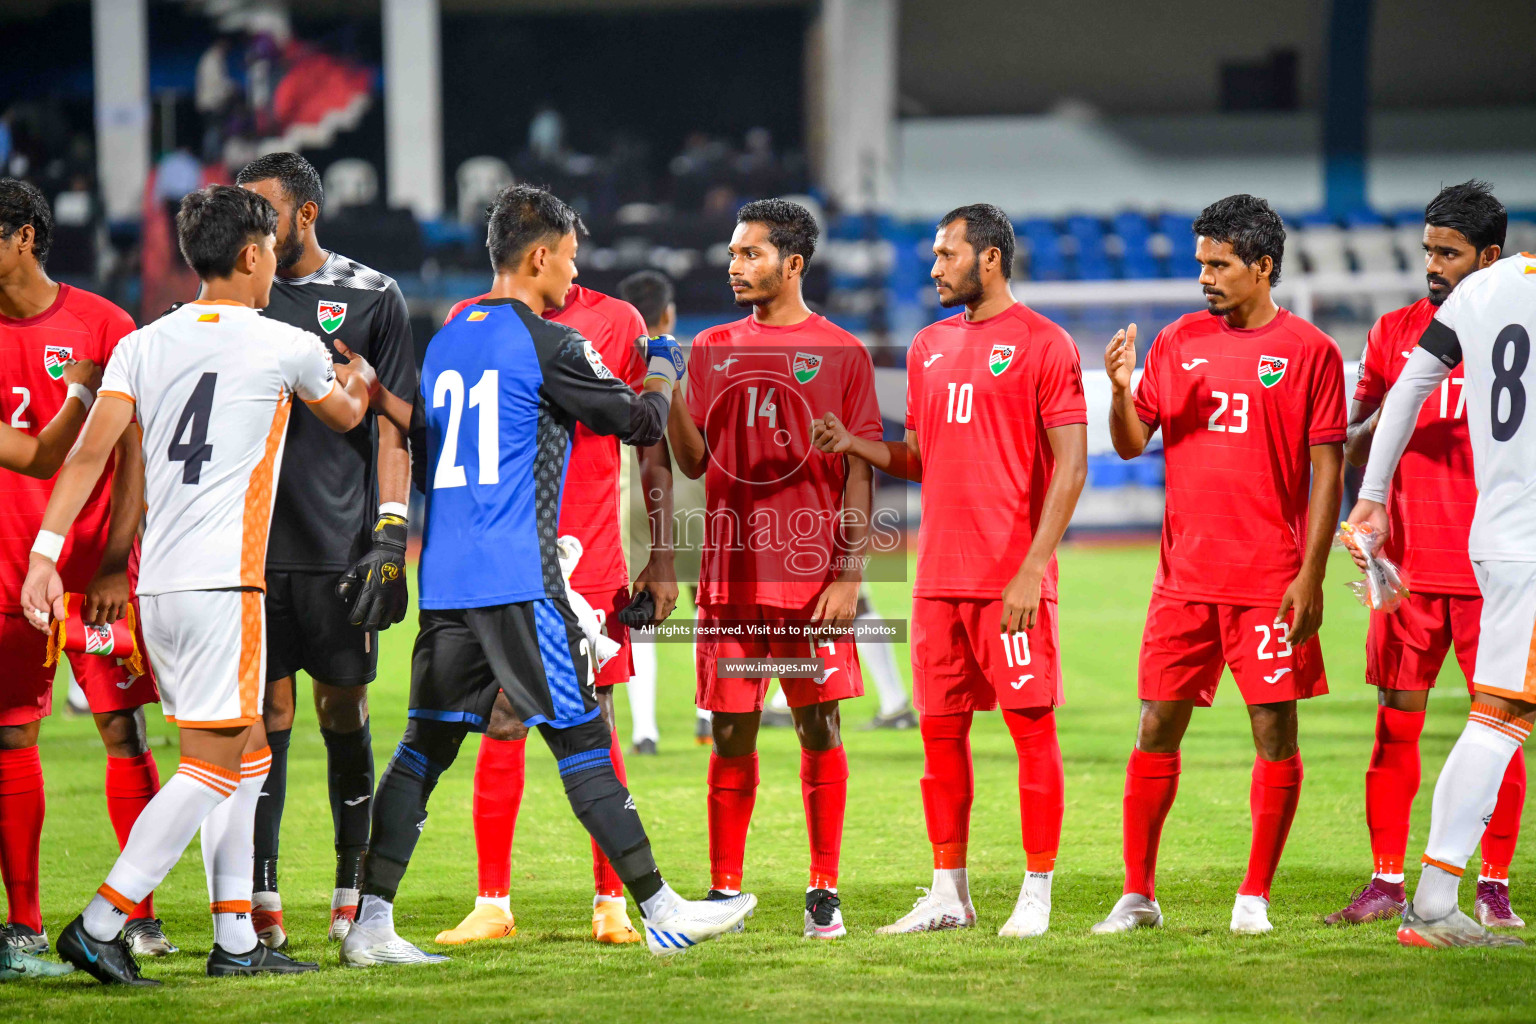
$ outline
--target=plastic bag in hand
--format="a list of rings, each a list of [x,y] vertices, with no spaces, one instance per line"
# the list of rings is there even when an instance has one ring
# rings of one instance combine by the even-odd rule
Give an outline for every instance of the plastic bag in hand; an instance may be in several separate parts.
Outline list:
[[[1347,584],[1362,604],[1375,611],[1394,612],[1410,594],[1409,588],[1399,568],[1395,563],[1378,553],[1385,538],[1366,523],[1357,524],[1343,523],[1335,540],[1346,549],[1359,553],[1365,562],[1365,578]]]

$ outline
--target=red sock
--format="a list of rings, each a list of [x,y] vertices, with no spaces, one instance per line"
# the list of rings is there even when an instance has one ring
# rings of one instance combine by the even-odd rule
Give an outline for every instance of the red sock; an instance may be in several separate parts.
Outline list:
[[[1379,705],[1377,712],[1375,742],[1366,776],[1366,816],[1376,873],[1402,875],[1410,824],[1411,807],[1421,782],[1419,743],[1426,713],[1405,711]]]
[[[935,869],[954,869],[966,867],[969,823],[974,794],[974,776],[968,737],[973,717],[971,711],[952,715],[923,715],[919,720],[924,749],[925,770],[920,782],[928,835],[933,848]]]
[[[1029,873],[1053,872],[1060,840],[1064,809],[1064,770],[1053,711],[1049,707],[1022,711],[1004,710],[1003,718],[1013,739],[1019,761],[1018,780],[1022,838]]]
[[[623,884],[594,839],[591,843],[595,892],[597,896],[608,897],[622,897],[624,893]],[[619,782],[627,786],[627,776],[617,731],[611,733],[611,761]]]
[[[1155,872],[1161,832],[1176,795],[1181,767],[1181,753],[1152,753],[1133,749],[1128,764],[1123,803],[1123,854],[1125,865],[1124,893],[1144,895],[1155,900]]]
[[[120,849],[125,845],[134,823],[143,809],[158,791],[160,783],[157,766],[151,751],[134,757],[122,758],[107,756],[105,791],[109,816],[118,840]],[[130,919],[153,918],[153,893],[129,914]]]
[[[724,891],[739,891],[742,883],[746,840],[759,780],[758,753],[736,757],[722,757],[712,752],[709,763],[707,809],[711,878],[711,888]]]
[[[491,898],[508,897],[510,884],[510,857],[516,822],[524,790],[526,740],[502,741],[484,735],[481,740],[474,777],[472,810],[478,862],[479,896]]]
[[[847,795],[849,773],[845,748],[840,745],[829,751],[802,749],[800,774],[810,849],[809,888],[836,890]]]
[[[9,905],[8,921],[41,931],[42,927],[38,883],[40,840],[45,808],[43,781],[39,751],[36,746],[12,750],[0,750],[0,879],[4,882]]]
[[[1268,899],[1272,882],[1298,805],[1303,774],[1302,763],[1299,752],[1288,759],[1270,762],[1256,757],[1253,771],[1250,798],[1253,832],[1248,871],[1238,891],[1239,895],[1256,895]]]
[[[1482,839],[1482,876],[1507,882],[1509,868],[1512,862],[1518,837],[1526,790],[1526,770],[1523,748],[1517,749],[1507,769],[1499,790],[1496,806]]]

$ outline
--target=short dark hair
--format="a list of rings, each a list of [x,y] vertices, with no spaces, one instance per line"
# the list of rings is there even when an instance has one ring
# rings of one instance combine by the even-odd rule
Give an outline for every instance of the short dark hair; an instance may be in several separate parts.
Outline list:
[[[1268,282],[1273,287],[1279,283],[1286,236],[1286,231],[1281,218],[1263,199],[1247,194],[1238,194],[1223,198],[1205,208],[1192,223],[1193,235],[1230,245],[1237,256],[1250,267],[1265,255],[1273,260]]]
[[[277,152],[261,156],[244,166],[236,175],[236,185],[243,185],[273,179],[278,180],[297,209],[308,202],[314,202],[318,209],[323,209],[324,195],[321,176],[310,162],[299,154],[291,152]]]
[[[226,185],[211,185],[187,195],[182,199],[176,222],[180,250],[185,261],[203,279],[228,277],[232,274],[238,254],[247,245],[277,231],[278,216],[274,207],[261,195],[239,187]]]
[[[971,244],[977,255],[990,248],[998,248],[1001,256],[1001,268],[1005,279],[1011,278],[1017,243],[1013,227],[1005,212],[993,204],[979,203],[956,208],[939,220],[937,227],[941,230],[957,220],[964,222],[966,241]]]
[[[819,237],[820,230],[813,215],[805,206],[783,198],[768,198],[747,203],[738,210],[737,224],[760,223],[769,226],[769,243],[775,247],[781,258],[794,254],[800,255],[807,264],[814,254]]]
[[[1425,222],[1428,226],[1449,228],[1458,231],[1480,252],[1492,245],[1504,246],[1507,227],[1507,212],[1503,204],[1493,195],[1490,184],[1483,180],[1474,179],[1442,188],[1425,209]]]
[[[488,208],[487,246],[494,269],[511,268],[533,246],[547,239],[558,239],[572,232],[586,232],[581,220],[573,209],[549,191],[532,185],[520,184],[505,187],[498,193]]]
[[[675,291],[671,281],[665,274],[655,270],[642,270],[625,277],[618,285],[619,296],[637,309],[649,328],[660,322],[667,309],[674,302]]]
[[[0,182],[0,239],[8,239],[21,227],[29,225],[34,229],[33,255],[39,267],[45,265],[52,241],[53,217],[49,204],[41,191],[30,183],[14,178],[2,178]]]

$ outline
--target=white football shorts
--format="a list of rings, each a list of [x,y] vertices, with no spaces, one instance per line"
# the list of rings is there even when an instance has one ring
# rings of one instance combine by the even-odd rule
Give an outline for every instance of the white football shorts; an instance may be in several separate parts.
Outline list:
[[[1474,682],[1476,690],[1515,700],[1536,701],[1536,649],[1533,645],[1533,629],[1536,625],[1536,562],[1498,561],[1473,561],[1473,568],[1483,599]]]
[[[171,592],[140,597],[144,639],[160,686],[162,707],[167,720],[183,728],[227,728],[251,725],[260,718],[266,677],[266,630],[264,594],[254,588]]]

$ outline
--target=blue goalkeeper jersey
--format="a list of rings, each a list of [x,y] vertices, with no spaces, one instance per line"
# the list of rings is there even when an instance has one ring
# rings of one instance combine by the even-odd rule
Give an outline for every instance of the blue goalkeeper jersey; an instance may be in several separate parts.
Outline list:
[[[617,435],[628,444],[648,445],[660,440],[667,416],[668,401],[661,393],[637,393],[610,374],[589,342],[571,328],[542,319],[517,299],[486,299],[464,308],[432,338],[426,352],[418,400],[425,426],[427,519],[419,573],[419,606],[424,609],[480,608],[566,595],[555,549],[561,497],[573,426],[578,420],[600,435]]]

